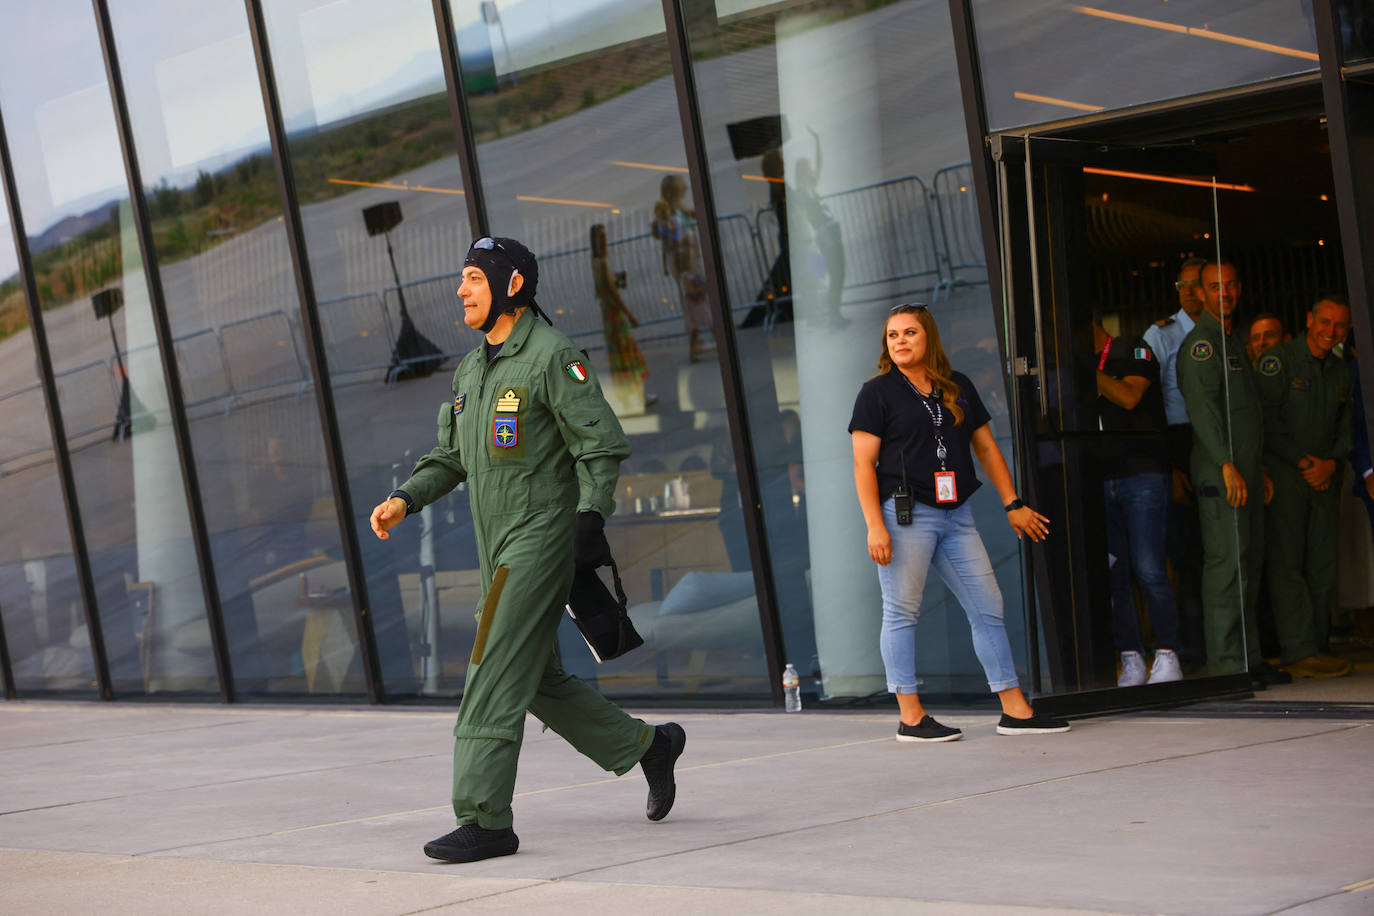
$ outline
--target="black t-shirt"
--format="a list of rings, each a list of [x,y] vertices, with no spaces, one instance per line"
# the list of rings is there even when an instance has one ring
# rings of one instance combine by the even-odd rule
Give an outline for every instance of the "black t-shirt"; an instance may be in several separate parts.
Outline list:
[[[1167,426],[1160,381],[1160,366],[1153,352],[1142,339],[1113,338],[1110,342],[1106,360],[1102,365],[1102,350],[1094,356],[1105,374],[1118,381],[1130,375],[1146,378],[1150,383],[1136,407],[1128,410],[1114,403],[1104,395],[1098,395],[1097,403],[1102,430],[1108,432],[1121,431],[1154,432],[1158,435],[1111,436],[1107,438],[1100,452],[1104,478],[1117,478],[1146,473],[1165,473],[1168,469],[1167,444],[1163,434]]]
[[[934,473],[942,468],[937,454],[936,427],[932,413],[937,413],[938,397],[922,398],[895,367],[889,372],[865,382],[857,397],[848,430],[869,432],[882,440],[876,469],[881,501],[885,501],[903,481],[903,464],[907,482],[916,500],[936,508],[953,509],[963,504],[982,484],[976,477],[970,443],[972,433],[989,422],[990,417],[970,380],[963,373],[953,372],[951,377],[959,389],[958,402],[964,413],[963,422],[956,427],[951,412],[943,409],[939,432],[946,448],[945,469],[955,472],[957,503],[940,503],[936,501]]]

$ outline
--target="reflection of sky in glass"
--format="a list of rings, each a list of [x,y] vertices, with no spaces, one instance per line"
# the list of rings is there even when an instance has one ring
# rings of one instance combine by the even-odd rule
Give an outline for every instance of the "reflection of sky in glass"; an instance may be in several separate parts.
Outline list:
[[[613,45],[664,33],[662,4],[656,0],[519,0],[513,3],[501,2],[486,4],[495,7],[498,21],[488,25],[490,42],[498,73],[511,72],[604,49]],[[451,0],[455,29],[466,32],[483,23],[483,3],[478,0]]]
[[[55,210],[77,201],[107,200],[126,195],[126,184],[108,87],[102,83],[44,102],[37,107],[34,114],[48,182],[50,204]],[[26,213],[26,225],[36,214]],[[34,232],[36,227],[30,225],[28,231]]]
[[[171,156],[170,169],[179,170],[230,152],[268,145],[268,138],[250,36],[245,30],[213,43],[157,61],[156,79]]]
[[[334,0],[301,13],[299,24],[315,122],[320,124],[363,113],[383,104],[393,104],[421,95],[445,90],[432,5],[426,0]],[[292,123],[301,112],[285,112],[287,120]]]

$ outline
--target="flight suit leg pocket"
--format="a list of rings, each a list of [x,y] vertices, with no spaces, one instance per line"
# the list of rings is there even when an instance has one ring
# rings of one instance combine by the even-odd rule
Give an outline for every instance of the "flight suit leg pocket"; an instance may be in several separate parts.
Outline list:
[[[483,658],[486,644],[499,600],[510,571],[509,567],[502,566],[496,569],[479,616],[478,628],[470,660],[470,665],[479,665]]]

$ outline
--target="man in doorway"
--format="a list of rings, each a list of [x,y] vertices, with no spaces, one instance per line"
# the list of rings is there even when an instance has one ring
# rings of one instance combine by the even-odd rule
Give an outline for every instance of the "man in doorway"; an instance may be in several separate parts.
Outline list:
[[[1193,330],[1184,339],[1178,364],[1178,378],[1193,431],[1192,480],[1199,507],[1203,553],[1202,594],[1208,663],[1213,674],[1231,674],[1249,669],[1253,688],[1260,689],[1285,679],[1262,661],[1255,610],[1263,543],[1263,502],[1270,484],[1262,468],[1264,420],[1253,371],[1246,359],[1243,336],[1232,329],[1232,318],[1243,288],[1233,264],[1209,261],[1200,272],[1205,305]]]
[[[1181,680],[1183,675],[1176,651],[1178,644],[1177,606],[1165,566],[1166,518],[1170,500],[1170,476],[1164,437],[1165,417],[1158,381],[1159,368],[1152,352],[1141,340],[1109,336],[1095,313],[1093,329],[1099,426],[1104,432],[1129,431],[1134,435],[1109,438],[1101,458],[1114,640],[1120,656],[1119,687]],[[1154,656],[1147,674],[1139,616],[1132,586],[1132,573],[1145,598],[1154,637]]]
[[[461,361],[452,380],[452,402],[440,406],[437,447],[420,460],[406,482],[373,510],[370,527],[384,541],[396,524],[468,481],[484,595],[454,734],[452,805],[458,828],[424,846],[427,856],[453,862],[469,862],[517,852],[511,805],[527,710],[605,770],[621,775],[639,763],[649,783],[647,818],[657,821],[667,814],[675,798],[673,767],[685,744],[685,731],[674,722],[654,727],[626,714],[583,681],[563,671],[555,649],[556,634],[576,568],[593,568],[611,563],[603,522],[613,510],[620,464],[631,448],[581,349],[536,315],[537,259],[523,244],[505,237],[476,240],[466,254],[459,291],[465,324],[486,338]]]
[[[1291,339],[1291,335],[1284,330],[1281,319],[1275,314],[1270,312],[1262,312],[1251,319],[1247,336],[1246,353],[1253,366],[1263,353],[1281,343]]]
[[[1258,389],[1265,406],[1264,460],[1273,478],[1274,496],[1266,526],[1266,565],[1283,669],[1297,677],[1335,677],[1351,673],[1351,661],[1326,654],[1337,575],[1340,473],[1352,451],[1352,371],[1345,361],[1331,352],[1348,334],[1352,314],[1344,298],[1332,295],[1318,300],[1308,312],[1306,335],[1281,344],[1262,355],[1256,365]]]
[[[1200,275],[1205,259],[1193,257],[1182,262],[1174,285],[1179,306],[1177,312],[1147,328],[1142,337],[1159,364],[1159,382],[1167,423],[1166,441],[1172,481],[1168,519],[1167,551],[1178,578],[1177,606],[1180,629],[1179,653],[1184,664],[1195,668],[1205,663],[1201,593],[1202,553],[1197,503],[1190,479],[1192,432],[1183,396],[1179,389],[1177,377],[1177,359],[1183,340],[1192,329],[1204,306]]]

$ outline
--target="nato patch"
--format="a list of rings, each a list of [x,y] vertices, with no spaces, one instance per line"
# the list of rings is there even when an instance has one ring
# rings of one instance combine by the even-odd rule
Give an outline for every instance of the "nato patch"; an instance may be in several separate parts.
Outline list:
[[[1277,355],[1271,354],[1265,354],[1261,358],[1257,367],[1260,374],[1269,377],[1277,375],[1282,370],[1282,364],[1280,359]]]
[[[457,416],[463,412],[465,405],[466,394],[463,393],[456,396],[454,400],[453,411],[453,415]]]
[[[1213,349],[1211,344],[1205,340],[1197,340],[1190,350],[1190,356],[1196,361],[1204,361],[1210,358],[1213,354]]]
[[[563,368],[566,374],[574,381],[578,383],[584,384],[588,381],[589,375],[585,366],[581,361],[575,360],[566,364]]]
[[[496,417],[493,421],[493,434],[492,441],[494,445],[504,449],[514,448],[518,443],[518,419],[514,417]]]

